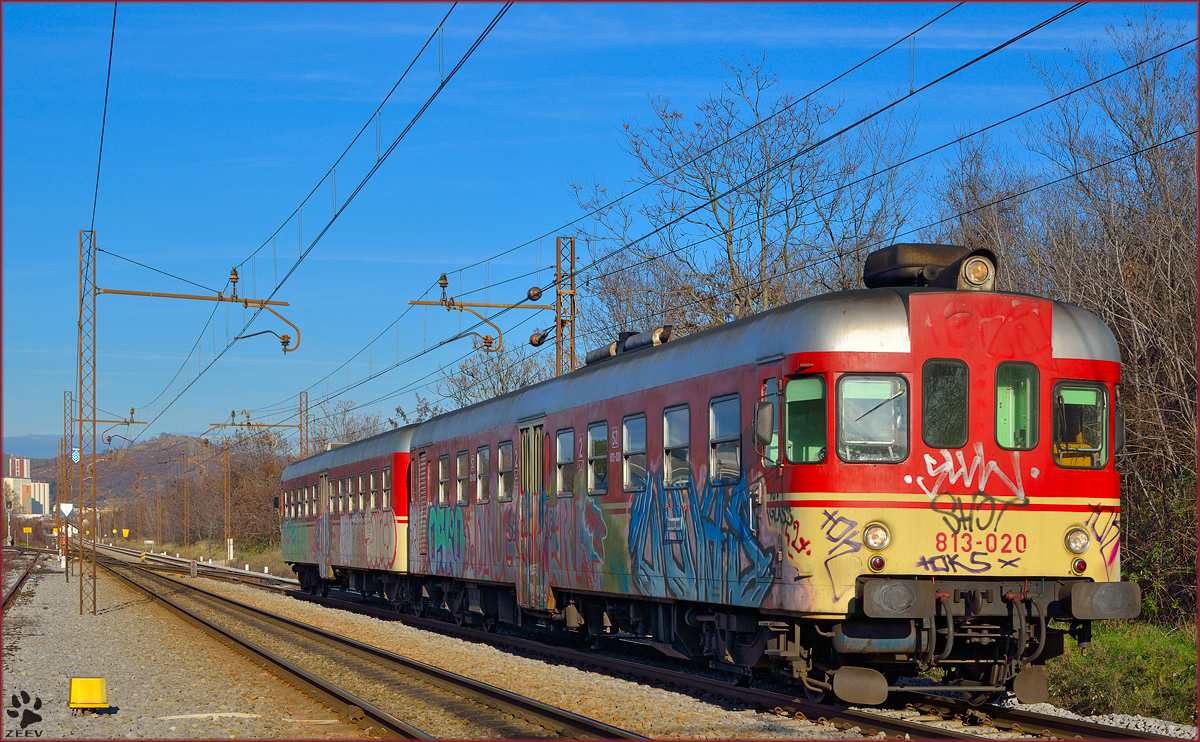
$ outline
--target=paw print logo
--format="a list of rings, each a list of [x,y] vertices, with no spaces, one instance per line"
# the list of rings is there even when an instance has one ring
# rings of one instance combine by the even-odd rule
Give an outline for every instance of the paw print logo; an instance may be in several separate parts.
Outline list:
[[[42,721],[42,716],[34,712],[42,707],[42,700],[34,696],[32,708],[27,708],[31,700],[30,696],[26,691],[21,691],[20,696],[13,694],[11,698],[11,706],[6,712],[9,717],[13,719],[20,717],[20,728],[24,729],[32,724]]]

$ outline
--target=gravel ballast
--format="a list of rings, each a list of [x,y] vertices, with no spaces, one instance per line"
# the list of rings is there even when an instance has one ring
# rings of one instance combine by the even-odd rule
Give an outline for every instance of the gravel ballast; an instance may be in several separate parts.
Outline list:
[[[358,727],[339,722],[335,714],[143,595],[122,585],[104,570],[98,574],[97,615],[79,615],[79,582],[75,574],[68,585],[61,570],[45,568],[30,577],[15,604],[4,615],[3,687],[6,711],[13,695],[30,697],[17,720],[2,714],[4,730],[19,730],[27,709],[42,718],[22,730],[28,737],[41,730],[41,737],[108,738],[300,738],[359,737]],[[107,703],[117,709],[115,713],[73,716],[68,706],[70,677],[103,677],[106,681]]]
[[[741,738],[863,738],[857,730],[843,731],[829,725],[747,710],[728,710],[679,693],[507,653],[494,648],[370,617],[330,608],[236,584],[201,579],[200,587],[285,616],[547,703],[648,737],[718,739]]]

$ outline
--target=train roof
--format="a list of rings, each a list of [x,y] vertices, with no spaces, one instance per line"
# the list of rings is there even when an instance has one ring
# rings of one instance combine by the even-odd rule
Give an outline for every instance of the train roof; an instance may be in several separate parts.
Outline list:
[[[310,475],[331,468],[393,453],[407,453],[416,424],[390,430],[380,434],[348,444],[342,445],[295,462],[286,467],[281,476],[282,481]]]
[[[432,419],[414,426],[411,443],[414,450],[439,440],[532,419],[557,410],[590,403],[797,352],[911,352],[907,298],[913,293],[948,292],[945,288],[893,287],[836,292],[804,299],[653,347],[617,357]],[[1052,325],[1052,357],[1120,362],[1119,349],[1111,330],[1090,311],[1055,300]]]

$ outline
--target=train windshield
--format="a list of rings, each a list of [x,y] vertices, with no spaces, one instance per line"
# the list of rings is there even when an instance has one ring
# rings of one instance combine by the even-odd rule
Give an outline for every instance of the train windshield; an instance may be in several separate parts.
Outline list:
[[[908,421],[907,382],[903,377],[891,375],[847,375],[841,377],[838,387],[838,456],[846,462],[900,462],[908,455]]]
[[[1107,393],[1102,385],[1079,382],[1065,382],[1055,385],[1053,397],[1053,457],[1059,466],[1074,468],[1102,468],[1107,462]]]

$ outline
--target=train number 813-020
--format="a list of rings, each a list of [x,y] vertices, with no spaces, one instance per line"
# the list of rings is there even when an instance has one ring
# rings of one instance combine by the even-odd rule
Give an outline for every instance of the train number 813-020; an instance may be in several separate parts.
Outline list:
[[[984,535],[974,534],[970,532],[956,533],[938,532],[935,537],[935,547],[938,552],[954,551],[958,552],[985,551],[989,553],[1024,553],[1027,549],[1027,539],[1025,534],[991,533]]]

